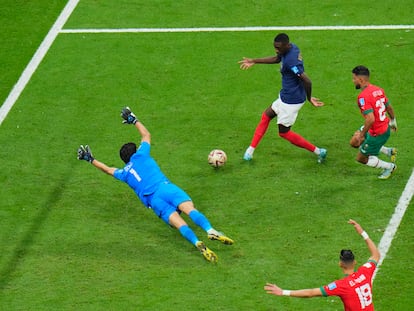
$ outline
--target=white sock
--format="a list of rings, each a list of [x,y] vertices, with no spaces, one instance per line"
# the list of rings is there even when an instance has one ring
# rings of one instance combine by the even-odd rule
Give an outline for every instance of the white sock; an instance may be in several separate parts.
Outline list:
[[[388,156],[390,156],[391,150],[392,149],[384,146],[382,146],[380,150],[380,152]]]
[[[371,167],[377,168],[388,169],[392,169],[394,166],[394,164],[389,162],[386,162],[382,160],[375,156],[369,156],[368,160],[369,161],[365,164]]]
[[[255,148],[251,146],[249,146],[246,151],[248,153],[251,155],[253,155]]]
[[[315,146],[315,150],[312,152],[315,153],[317,155],[321,154],[320,153],[320,148],[316,147]]]

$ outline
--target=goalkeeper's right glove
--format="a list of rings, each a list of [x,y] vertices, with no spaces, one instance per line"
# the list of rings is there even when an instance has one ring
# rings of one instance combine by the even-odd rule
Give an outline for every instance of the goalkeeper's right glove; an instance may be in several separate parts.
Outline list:
[[[94,158],[91,151],[90,147],[87,145],[83,146],[82,144],[78,149],[78,154],[77,158],[80,160],[84,160],[89,162],[92,163],[92,162],[94,159]]]
[[[121,116],[124,120],[123,123],[126,124],[134,124],[138,121],[135,115],[130,109],[129,107],[124,107],[121,112]]]

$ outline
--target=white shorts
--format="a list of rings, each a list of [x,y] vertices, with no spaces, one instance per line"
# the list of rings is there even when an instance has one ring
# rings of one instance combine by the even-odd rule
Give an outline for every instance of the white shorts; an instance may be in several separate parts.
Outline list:
[[[285,126],[286,127],[291,127],[295,122],[298,115],[299,111],[305,103],[295,104],[287,104],[282,101],[280,97],[272,103],[271,107],[273,111],[277,114],[277,124],[281,124]]]

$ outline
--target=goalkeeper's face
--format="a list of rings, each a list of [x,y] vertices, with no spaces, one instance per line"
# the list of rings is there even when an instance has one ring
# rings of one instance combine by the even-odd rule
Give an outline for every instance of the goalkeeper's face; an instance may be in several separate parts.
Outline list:
[[[127,164],[130,160],[131,156],[136,152],[137,148],[136,144],[131,142],[123,145],[120,150],[120,156],[124,163]]]

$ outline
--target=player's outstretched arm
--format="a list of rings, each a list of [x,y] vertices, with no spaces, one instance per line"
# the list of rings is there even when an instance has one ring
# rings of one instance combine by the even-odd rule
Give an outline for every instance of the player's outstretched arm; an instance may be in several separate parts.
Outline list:
[[[145,142],[150,143],[151,141],[151,135],[149,131],[147,129],[143,124],[142,122],[138,121],[135,123],[135,127],[137,128],[141,135],[141,142]]]
[[[377,262],[380,260],[380,253],[374,242],[370,239],[369,235],[363,229],[355,220],[351,219],[347,222],[352,225],[353,225],[357,233],[361,235],[364,239],[366,243],[371,255],[369,259],[371,259]]]
[[[237,63],[241,64],[240,65],[240,68],[244,70],[245,70],[251,67],[256,64],[271,64],[280,63],[281,59],[279,55],[275,55],[277,56],[273,56],[261,58],[257,58],[255,59],[243,57],[243,59]]]
[[[94,166],[99,169],[103,172],[109,175],[113,176],[116,169],[117,168],[107,166],[107,165],[102,162],[101,162],[98,160],[95,159],[90,163]]]
[[[305,289],[295,290],[284,290],[279,287],[275,284],[267,283],[264,288],[265,290],[268,294],[272,294],[278,296],[289,296],[301,298],[309,298],[313,297],[322,296],[322,292],[321,292],[320,288]]]
[[[86,146],[81,145],[78,149],[78,154],[77,158],[80,160],[84,160],[87,161],[97,168],[99,169],[105,173],[111,175],[113,175],[116,169],[108,166],[105,164],[97,160],[93,157],[92,152],[89,146],[85,145]]]
[[[133,124],[137,128],[140,133],[141,137],[141,142],[145,141],[146,142],[150,143],[151,139],[151,137],[150,133],[147,129],[143,124],[143,123],[139,121],[129,107],[124,107],[121,112],[121,116],[124,120],[123,123],[126,124]]]

